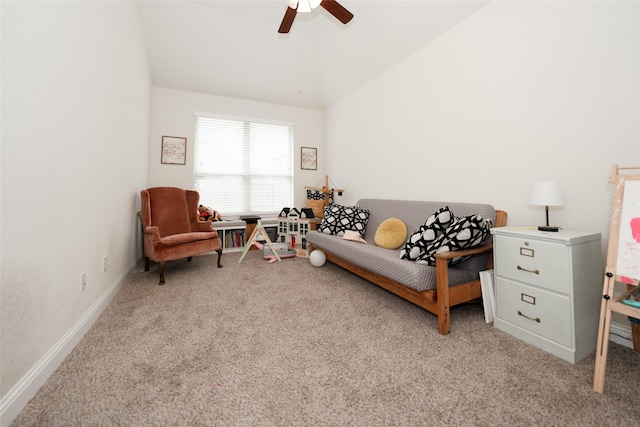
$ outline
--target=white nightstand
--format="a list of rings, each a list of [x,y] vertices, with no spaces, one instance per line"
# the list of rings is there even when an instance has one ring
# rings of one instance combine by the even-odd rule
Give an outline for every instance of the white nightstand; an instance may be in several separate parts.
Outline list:
[[[494,259],[496,314],[493,326],[572,363],[576,362],[595,351],[597,338],[604,270],[601,253],[600,234],[565,230],[557,232],[544,232],[524,227],[503,227],[491,229],[494,236]]]

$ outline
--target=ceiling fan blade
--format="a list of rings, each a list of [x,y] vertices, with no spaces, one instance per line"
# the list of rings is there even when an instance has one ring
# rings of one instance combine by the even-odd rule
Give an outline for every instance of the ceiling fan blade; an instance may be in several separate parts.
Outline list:
[[[278,33],[288,33],[292,25],[297,13],[297,10],[290,7],[287,7],[287,9],[284,16],[281,24],[278,30]]]
[[[322,7],[330,13],[341,22],[344,24],[346,24],[355,16],[335,0],[322,0],[320,4]]]

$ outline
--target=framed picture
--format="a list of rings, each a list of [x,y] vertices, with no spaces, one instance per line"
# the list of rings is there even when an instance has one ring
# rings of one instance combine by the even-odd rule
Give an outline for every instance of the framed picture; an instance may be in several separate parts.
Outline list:
[[[317,149],[309,147],[301,147],[301,169],[306,170],[317,170]]]
[[[186,143],[187,139],[182,137],[164,136],[162,138],[162,143],[161,164],[167,164],[186,165]]]

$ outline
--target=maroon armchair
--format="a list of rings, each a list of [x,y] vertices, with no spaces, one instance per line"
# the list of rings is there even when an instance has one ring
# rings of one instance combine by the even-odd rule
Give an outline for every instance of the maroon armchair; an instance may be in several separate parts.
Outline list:
[[[218,255],[217,264],[218,268],[222,268],[221,261],[222,247],[220,238],[209,222],[199,222],[197,216],[197,209],[199,201],[199,192],[171,187],[155,187],[141,191],[142,210],[141,214],[143,226],[143,251],[145,271],[149,271],[149,259],[157,263],[160,277],[159,285],[165,284],[164,275],[165,262],[186,258],[191,261],[191,256],[212,251],[216,251]]]

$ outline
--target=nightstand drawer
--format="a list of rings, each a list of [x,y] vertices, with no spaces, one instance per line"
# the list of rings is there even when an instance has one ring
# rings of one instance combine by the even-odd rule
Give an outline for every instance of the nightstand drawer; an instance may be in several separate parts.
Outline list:
[[[570,347],[572,342],[571,331],[571,304],[568,296],[555,294],[545,290],[525,285],[498,277],[496,283],[496,316],[505,321],[565,346]]]
[[[569,288],[571,284],[569,267],[569,252],[565,245],[532,239],[518,238],[503,236],[496,236],[498,242],[495,246],[497,263],[496,264],[496,276],[507,278],[558,292],[569,293]]]

